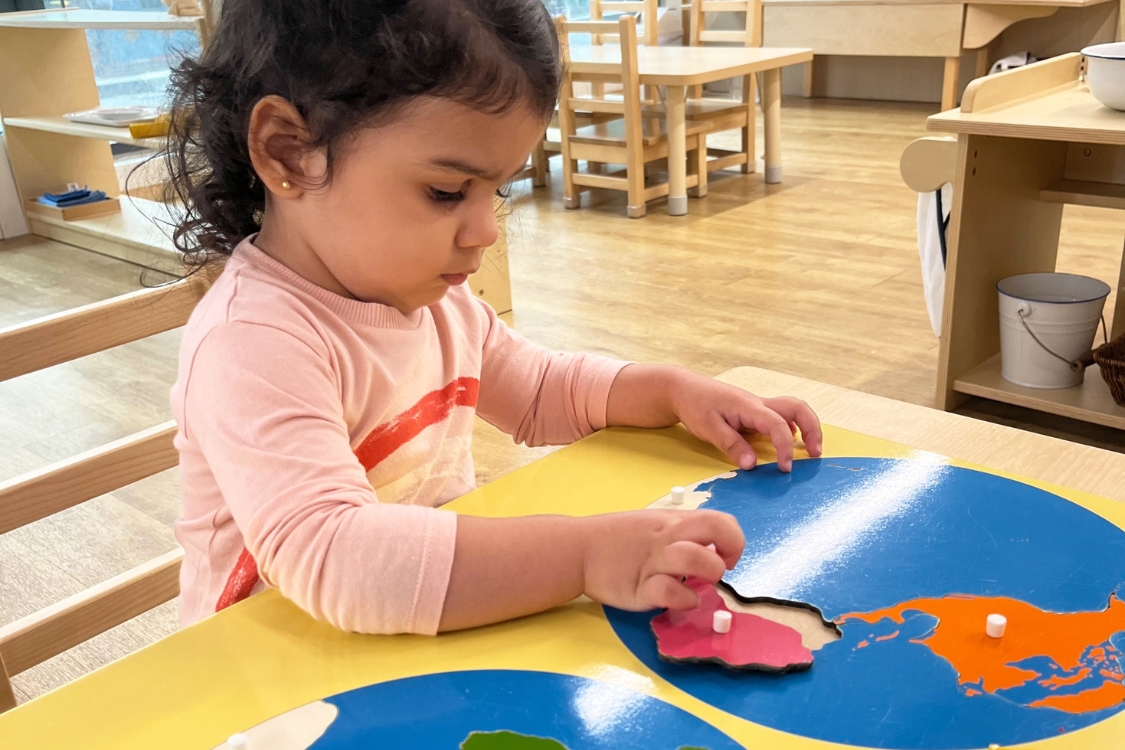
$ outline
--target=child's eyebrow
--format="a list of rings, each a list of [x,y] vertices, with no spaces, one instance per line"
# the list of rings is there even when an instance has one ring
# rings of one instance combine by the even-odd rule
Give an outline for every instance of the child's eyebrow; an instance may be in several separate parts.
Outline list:
[[[506,178],[497,172],[488,170],[478,166],[456,159],[438,159],[428,162],[429,165],[474,176],[492,182],[505,182],[511,179],[512,175]]]

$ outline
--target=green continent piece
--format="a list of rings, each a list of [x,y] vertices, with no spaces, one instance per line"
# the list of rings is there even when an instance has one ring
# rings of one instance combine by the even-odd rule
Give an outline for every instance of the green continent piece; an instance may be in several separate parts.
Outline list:
[[[460,745],[460,750],[569,750],[561,743],[552,739],[526,735],[505,730],[490,732],[472,732]]]

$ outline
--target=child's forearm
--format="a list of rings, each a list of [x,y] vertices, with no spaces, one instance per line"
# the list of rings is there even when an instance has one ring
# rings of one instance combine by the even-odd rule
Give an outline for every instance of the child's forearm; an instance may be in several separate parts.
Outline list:
[[[606,408],[607,426],[624,426],[653,428],[668,427],[680,421],[674,409],[673,396],[687,378],[705,378],[684,368],[670,365],[646,365],[632,364],[621,370],[617,375],[611,387]]]
[[[442,631],[455,630],[497,622],[545,610],[574,599],[584,592],[583,567],[582,519],[544,515],[499,519],[459,516],[454,561],[440,625]]]
[[[712,511],[646,510],[584,517],[538,516],[498,519],[459,516],[453,566],[439,629],[445,631],[493,623],[549,609],[585,593],[600,603],[636,611],[658,608],[687,609],[696,606],[699,597],[682,581],[689,576],[715,582],[739,559],[745,541],[733,517]]]

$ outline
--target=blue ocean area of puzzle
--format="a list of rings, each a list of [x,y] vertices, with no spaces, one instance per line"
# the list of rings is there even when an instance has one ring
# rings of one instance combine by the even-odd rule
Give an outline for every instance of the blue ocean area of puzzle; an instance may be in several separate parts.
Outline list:
[[[340,712],[324,734],[310,747],[316,750],[336,750],[429,748],[455,750],[474,732],[506,731],[558,741],[568,750],[598,750],[614,748],[629,750],[676,750],[687,747],[711,750],[736,750],[740,746],[719,730],[681,709],[647,695],[599,680],[539,671],[481,670],[430,674],[371,685],[325,699]]]
[[[814,604],[831,620],[848,613],[875,611],[921,597],[938,597],[953,593],[1016,598],[1052,612],[1103,610],[1125,581],[1125,532],[1101,517],[1054,494],[995,475],[947,465],[929,456],[907,459],[836,458],[796,461],[791,474],[781,474],[773,464],[697,486],[712,497],[700,507],[732,513],[741,523],[748,542],[741,560],[724,580],[745,597],[770,597]],[[659,675],[686,692],[722,710],[765,726],[807,737],[866,747],[939,750],[1007,745],[1043,739],[1089,726],[1120,711],[1125,705],[1082,714],[1025,705],[1048,690],[1037,682],[994,694],[969,695],[952,666],[925,646],[910,641],[929,634],[938,622],[932,615],[908,611],[903,625],[884,618],[873,625],[853,621],[842,627],[843,638],[816,651],[811,670],[779,676],[731,671],[720,666],[672,664],[659,660],[650,624],[653,613],[629,613],[606,608],[612,626],[627,647]],[[1047,661],[1030,666],[1047,675],[1056,666]],[[1121,632],[1109,640],[1115,646],[1125,645]],[[1089,689],[1090,681],[1065,690]]]

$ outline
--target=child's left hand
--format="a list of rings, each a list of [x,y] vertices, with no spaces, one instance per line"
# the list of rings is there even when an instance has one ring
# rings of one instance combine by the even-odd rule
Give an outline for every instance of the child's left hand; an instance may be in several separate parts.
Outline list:
[[[807,403],[794,397],[761,398],[742,389],[702,376],[687,379],[671,395],[672,409],[681,422],[696,436],[711,443],[727,454],[736,465],[748,471],[758,463],[756,453],[743,435],[754,432],[768,435],[776,450],[778,467],[782,472],[789,472],[792,466],[795,436],[799,430],[808,453],[814,457],[821,455],[823,438],[819,419]]]
[[[744,469],[751,469],[756,465],[758,457],[744,435],[756,432],[769,436],[776,450],[778,467],[784,472],[791,471],[794,449],[794,439],[799,429],[806,450],[813,457],[821,456],[823,439],[819,419],[808,404],[793,397],[761,398],[746,391],[680,367],[641,365],[630,365],[619,371],[611,389],[607,406],[607,420],[610,425],[645,427],[662,427],[681,422],[696,436],[711,443],[727,454],[736,465]]]

